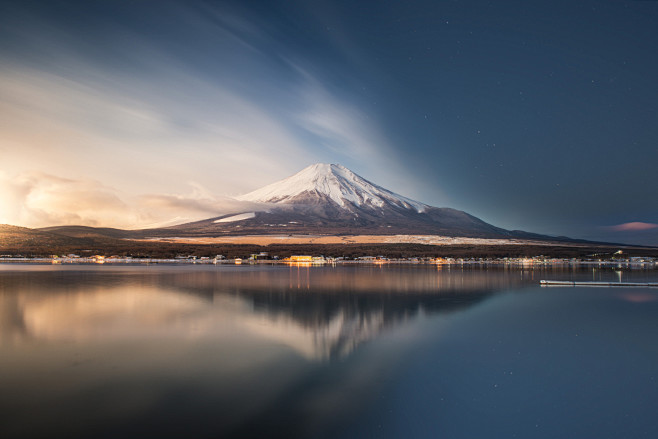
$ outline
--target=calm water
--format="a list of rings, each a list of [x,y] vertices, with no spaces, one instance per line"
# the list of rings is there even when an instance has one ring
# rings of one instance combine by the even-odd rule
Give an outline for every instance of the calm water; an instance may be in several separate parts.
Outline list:
[[[658,438],[658,288],[539,288],[539,279],[658,281],[657,271],[622,272],[609,269],[556,269],[514,270],[475,268],[398,267],[172,266],[57,266],[0,264],[0,438],[294,437],[483,438]]]

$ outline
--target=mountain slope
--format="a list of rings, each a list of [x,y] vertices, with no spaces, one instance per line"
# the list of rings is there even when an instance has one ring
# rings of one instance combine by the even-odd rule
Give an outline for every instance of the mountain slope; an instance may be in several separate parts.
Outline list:
[[[43,253],[43,250],[49,248],[65,249],[74,248],[89,248],[95,244],[94,240],[79,237],[75,237],[67,235],[59,230],[47,231],[33,229],[22,227],[0,224],[0,252],[13,255],[22,254],[29,255],[35,253]]]

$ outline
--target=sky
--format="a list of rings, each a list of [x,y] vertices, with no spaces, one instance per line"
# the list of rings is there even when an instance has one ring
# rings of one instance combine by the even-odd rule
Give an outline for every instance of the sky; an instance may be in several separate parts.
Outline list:
[[[596,240],[658,245],[658,55],[658,1],[553,1],[549,2],[413,1],[20,1],[0,1],[0,223],[32,227],[71,224],[133,228],[177,223],[216,216],[234,207],[232,198],[288,176],[315,162],[339,163],[378,185],[430,205],[461,209],[499,227]]]

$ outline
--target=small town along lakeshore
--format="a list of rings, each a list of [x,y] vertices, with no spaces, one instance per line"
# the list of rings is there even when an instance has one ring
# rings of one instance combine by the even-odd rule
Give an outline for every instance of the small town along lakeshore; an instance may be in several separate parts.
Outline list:
[[[421,265],[452,266],[477,265],[525,267],[544,266],[585,266],[636,269],[658,269],[658,258],[636,256],[626,257],[620,252],[605,258],[594,256],[587,258],[557,258],[541,256],[517,258],[473,258],[427,257],[391,258],[380,256],[366,256],[353,258],[298,255],[281,258],[263,252],[246,258],[236,258],[230,259],[220,255],[213,257],[182,256],[171,258],[124,257],[120,256],[107,257],[98,255],[86,257],[74,254],[63,256],[39,257],[30,257],[7,255],[0,256],[0,263],[98,264],[194,264],[217,265],[285,265],[302,266],[339,265],[375,265],[394,264],[405,265],[412,264]]]

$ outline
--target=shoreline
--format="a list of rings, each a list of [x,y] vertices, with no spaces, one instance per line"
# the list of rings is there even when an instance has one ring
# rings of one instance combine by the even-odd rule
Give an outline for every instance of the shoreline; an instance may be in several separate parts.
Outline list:
[[[444,267],[459,266],[496,266],[522,268],[564,266],[577,266],[643,269],[658,269],[658,261],[654,260],[632,261],[627,260],[613,261],[592,261],[573,259],[538,259],[518,258],[496,259],[466,259],[444,260],[440,258],[382,259],[374,259],[370,258],[353,260],[337,259],[318,259],[313,261],[297,262],[286,260],[244,260],[239,258],[218,260],[212,259],[178,259],[156,258],[105,258],[101,259],[80,257],[76,258],[56,258],[0,257],[0,264],[37,264],[60,265],[147,265],[151,264],[172,265],[218,265],[222,266],[243,265],[249,266],[256,265],[283,265],[303,267],[321,266],[352,265],[380,266],[387,265],[423,265]]]

